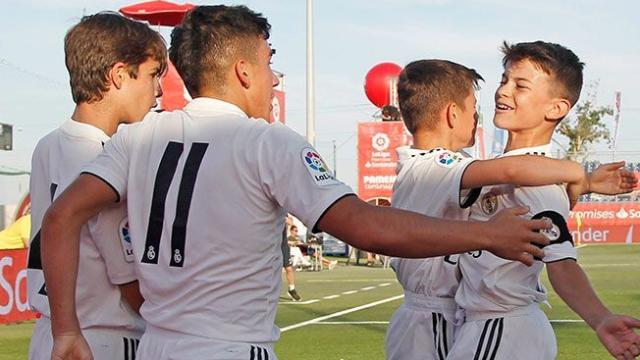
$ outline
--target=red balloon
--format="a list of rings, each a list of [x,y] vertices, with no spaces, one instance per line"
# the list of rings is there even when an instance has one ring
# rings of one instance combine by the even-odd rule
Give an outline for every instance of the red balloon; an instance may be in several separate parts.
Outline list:
[[[365,78],[365,92],[369,100],[375,105],[380,108],[390,104],[390,100],[391,84],[393,79],[398,77],[403,68],[394,63],[386,62],[384,63],[380,63],[372,67],[368,72]]]

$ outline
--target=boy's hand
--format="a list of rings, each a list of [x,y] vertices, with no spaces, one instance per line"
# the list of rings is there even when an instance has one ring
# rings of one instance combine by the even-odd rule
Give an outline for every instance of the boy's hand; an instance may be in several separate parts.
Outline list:
[[[567,193],[569,197],[571,208],[573,208],[577,202],[579,196],[588,193],[596,193],[606,195],[616,195],[631,192],[638,184],[638,180],[633,172],[624,168],[625,162],[620,160],[620,162],[604,164],[600,166],[591,173],[586,176],[583,181],[576,183],[569,183],[567,186]]]
[[[620,162],[604,164],[600,166],[594,171],[588,175],[588,187],[587,191],[589,192],[607,195],[616,195],[631,192],[637,186],[638,180],[635,176],[634,173],[624,168],[625,162],[621,160]]]
[[[501,210],[488,223],[490,231],[489,238],[492,242],[488,245],[487,249],[497,256],[510,260],[514,260],[519,261],[528,266],[534,265],[534,258],[544,258],[544,251],[539,247],[549,245],[549,240],[544,234],[535,231],[552,227],[550,220],[526,220],[520,216],[527,214],[529,210],[526,206]]]
[[[640,320],[631,317],[619,315],[610,315],[601,322],[595,330],[601,342],[614,357],[620,360],[635,359],[640,353],[640,335],[636,334],[633,329],[640,328]]]
[[[53,349],[51,355],[51,360],[93,360],[93,357],[90,348],[82,335],[78,333],[73,334],[66,334],[55,336],[54,339]]]

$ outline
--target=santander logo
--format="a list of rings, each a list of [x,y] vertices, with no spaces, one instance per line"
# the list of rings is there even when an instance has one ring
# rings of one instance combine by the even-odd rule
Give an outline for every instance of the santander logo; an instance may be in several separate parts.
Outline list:
[[[616,217],[620,219],[625,219],[629,217],[629,213],[623,208],[619,208],[621,209],[616,213]]]

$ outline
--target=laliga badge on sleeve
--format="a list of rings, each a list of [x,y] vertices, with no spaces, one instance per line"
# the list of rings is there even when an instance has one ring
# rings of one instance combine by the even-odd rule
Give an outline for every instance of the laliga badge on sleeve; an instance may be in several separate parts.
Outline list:
[[[335,178],[333,174],[319,154],[312,147],[307,147],[302,150],[301,157],[303,164],[306,168],[316,184],[322,186],[340,183]]]
[[[444,167],[449,168],[454,167],[455,163],[459,162],[463,159],[462,158],[459,154],[445,150],[438,153],[434,158],[437,164]]]
[[[125,259],[125,261],[129,263],[134,262],[135,258],[133,251],[129,229],[128,218],[126,217],[122,219],[118,228],[119,237],[122,245]]]

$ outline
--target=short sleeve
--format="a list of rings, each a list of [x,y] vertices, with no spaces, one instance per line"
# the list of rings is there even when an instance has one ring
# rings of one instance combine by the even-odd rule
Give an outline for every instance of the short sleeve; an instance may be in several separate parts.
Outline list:
[[[119,201],[126,197],[128,169],[129,169],[128,145],[127,140],[131,135],[129,134],[132,127],[128,126],[124,126],[107,142],[105,143],[103,151],[91,162],[83,167],[81,172],[91,174],[101,179],[111,187],[116,192]]]
[[[102,211],[94,218],[89,223],[89,228],[91,232],[97,248],[104,261],[108,277],[110,282],[115,285],[122,285],[136,280],[135,270],[134,266],[135,260],[131,243],[126,210],[126,203],[122,202],[106,209]]]
[[[442,179],[442,183],[447,185],[447,201],[454,206],[458,206],[462,208],[468,208],[476,201],[482,188],[474,189],[462,189],[462,182],[463,176],[468,166],[476,160],[471,158],[465,157],[458,153],[444,150],[433,156],[432,160],[436,164],[430,166],[437,171],[436,177]]]
[[[569,259],[577,260],[577,251],[574,246],[572,236],[568,228],[566,220],[559,212],[551,210],[547,210],[536,214],[531,218],[536,219],[549,219],[552,223],[552,227],[549,229],[540,231],[549,238],[550,244],[544,247],[545,255],[542,261],[547,263]]]
[[[350,187],[336,179],[333,174],[317,151],[302,137],[288,128],[280,124],[273,124],[261,137],[258,146],[258,169],[261,185],[267,196],[303,222],[307,227],[314,229],[323,214],[338,200],[354,193]]]

